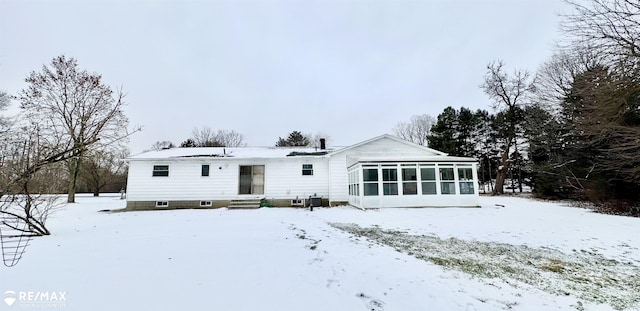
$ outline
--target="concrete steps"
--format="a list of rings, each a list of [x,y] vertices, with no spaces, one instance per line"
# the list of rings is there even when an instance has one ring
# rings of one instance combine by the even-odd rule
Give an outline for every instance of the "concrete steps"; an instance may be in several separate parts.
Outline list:
[[[235,200],[231,200],[227,208],[230,209],[255,209],[260,208],[261,200],[262,199],[239,199]]]

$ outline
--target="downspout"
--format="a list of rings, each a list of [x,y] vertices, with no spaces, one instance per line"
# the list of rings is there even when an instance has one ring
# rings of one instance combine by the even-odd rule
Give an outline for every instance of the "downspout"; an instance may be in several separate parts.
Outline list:
[[[325,160],[327,160],[328,172],[328,194],[329,198],[328,199],[328,203],[329,207],[332,207],[332,203],[331,199],[332,195],[332,185],[331,170],[332,172],[331,166],[330,157],[325,157]]]

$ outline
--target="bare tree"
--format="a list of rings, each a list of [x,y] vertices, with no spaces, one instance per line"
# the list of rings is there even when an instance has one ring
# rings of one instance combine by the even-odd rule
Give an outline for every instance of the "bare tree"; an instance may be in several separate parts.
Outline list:
[[[586,1],[566,0],[574,8],[575,12],[564,16],[565,20],[562,24],[562,30],[573,38],[572,44],[586,47],[603,53],[616,62],[625,62],[630,58],[638,59],[640,55],[640,3],[636,0],[592,0]]]
[[[18,98],[21,107],[32,124],[37,125],[38,137],[45,137],[56,142],[50,145],[60,146],[60,150],[70,150],[73,154],[67,159],[69,178],[67,202],[75,202],[75,192],[83,156],[101,141],[100,144],[105,145],[128,137],[127,129],[128,121],[122,110],[124,96],[120,90],[116,93],[108,86],[103,83],[101,75],[80,70],[75,59],[66,57],[62,55],[53,59],[49,67],[44,65],[40,72],[32,71],[25,80],[29,86],[19,92]]]
[[[487,67],[487,73],[484,80],[484,83],[480,86],[493,102],[493,108],[503,113],[504,116],[503,127],[500,132],[503,140],[503,145],[501,157],[501,164],[497,169],[496,182],[494,190],[494,194],[501,194],[504,192],[503,185],[511,165],[511,163],[509,159],[512,147],[515,145],[517,136],[518,126],[522,121],[522,111],[530,94],[534,89],[530,73],[525,70],[515,70],[512,76],[508,76],[504,71],[504,65],[501,61],[490,63]]]
[[[7,93],[0,90],[0,111],[4,110],[9,106],[10,98],[8,94]]]
[[[215,140],[220,143],[225,147],[243,147],[247,145],[244,141],[244,135],[234,130],[218,130],[215,136]]]
[[[26,128],[13,130],[5,116],[0,116],[0,233],[3,243],[5,238],[14,238],[6,234],[10,231],[12,235],[23,236],[34,236],[51,234],[44,224],[50,212],[57,204],[55,197],[32,194],[37,186],[37,193],[47,193],[43,186],[52,186],[56,179],[47,182],[43,182],[42,174],[38,174],[42,167],[42,160],[37,158],[45,152],[33,138],[33,133]],[[10,100],[9,95],[0,91],[0,111],[5,110]],[[14,266],[17,257],[14,256],[9,263]],[[4,258],[6,265],[8,258]]]
[[[53,164],[60,164],[73,157],[76,152],[72,149],[61,150],[56,146],[49,145],[49,140],[39,138],[37,130],[22,127],[11,132],[13,139],[1,146],[2,161],[0,165],[0,214],[2,218],[2,225],[28,236],[51,234],[45,226],[45,222],[50,213],[62,203],[56,196],[48,196],[43,194],[55,192],[57,179],[52,177],[50,173],[55,170]]]
[[[307,137],[309,142],[309,147],[316,148],[318,149],[321,148],[321,144],[320,140],[323,139],[325,140],[325,147],[329,145],[328,144],[330,140],[330,136],[326,133],[322,132],[318,132],[318,133],[311,135],[313,134],[305,134],[305,137]]]
[[[535,101],[547,109],[557,112],[558,104],[562,103],[570,94],[576,77],[584,72],[592,69],[602,63],[603,57],[596,51],[584,47],[574,46],[574,47],[562,49],[553,55],[549,60],[542,64],[536,73],[535,82]]]
[[[201,128],[195,127],[192,131],[192,137],[198,147],[220,147],[224,146],[222,142],[218,141],[218,138],[216,132],[210,128],[205,126]]]
[[[192,139],[197,147],[241,147],[246,145],[244,141],[244,135],[234,130],[221,130],[215,131],[210,128],[205,126],[200,128],[196,127],[192,130]]]
[[[158,141],[153,144],[152,145],[149,150],[145,150],[148,151],[159,151],[165,149],[174,148],[175,146],[172,142],[168,141]]]
[[[400,138],[420,145],[427,146],[428,144],[427,137],[430,135],[432,126],[436,123],[435,118],[431,116],[426,114],[416,115],[412,116],[409,122],[399,122],[393,129],[394,134]]]
[[[103,189],[112,182],[126,170],[126,164],[123,160],[127,155],[127,150],[108,150],[96,150],[88,153],[82,163],[83,167],[81,177],[93,193],[93,196],[98,196]]]
[[[9,105],[10,103],[10,97],[7,93],[0,90],[0,111],[4,111]],[[8,130],[9,124],[9,119],[4,116],[0,116],[0,135],[4,134]]]

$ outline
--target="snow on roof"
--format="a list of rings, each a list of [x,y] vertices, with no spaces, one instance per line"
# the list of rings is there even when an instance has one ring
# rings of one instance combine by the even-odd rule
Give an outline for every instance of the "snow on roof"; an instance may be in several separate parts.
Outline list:
[[[431,156],[422,156],[410,155],[406,156],[404,155],[396,156],[393,155],[389,156],[357,156],[351,157],[354,161],[361,162],[387,162],[391,161],[396,162],[477,162],[478,160],[474,158],[468,157],[462,157],[441,155]]]
[[[388,139],[407,145],[424,150],[437,155],[447,156],[447,154],[443,152],[424,146],[416,144],[389,134],[385,134],[363,141],[354,145],[348,146],[335,151],[336,154],[342,152],[359,147],[360,146],[365,145],[378,140],[384,139]]]
[[[158,159],[183,158],[204,157],[227,158],[283,158],[295,156],[297,157],[304,156],[324,156],[333,150],[320,150],[315,148],[301,147],[237,147],[233,148],[225,147],[194,147],[192,148],[172,148],[155,151],[150,151],[141,153],[127,158],[131,160]]]
[[[438,161],[461,162],[477,162],[475,158],[455,157],[449,156],[445,153],[423,146],[411,143],[391,135],[385,134],[351,146],[334,148],[325,150],[321,150],[317,148],[303,147],[205,147],[179,148],[172,148],[155,151],[149,151],[129,157],[128,160],[147,160],[189,158],[273,158],[304,157],[314,157],[331,156],[382,139],[390,139],[413,147],[430,155],[412,155],[394,154],[358,155],[357,161],[380,161],[384,160],[401,161]]]

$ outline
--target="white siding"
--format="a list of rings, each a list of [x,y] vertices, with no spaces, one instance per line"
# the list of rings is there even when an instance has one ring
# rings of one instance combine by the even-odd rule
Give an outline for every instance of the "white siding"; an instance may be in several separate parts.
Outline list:
[[[311,195],[315,194],[327,198],[329,193],[328,187],[329,183],[328,170],[328,162],[326,158],[314,157],[315,158],[295,157],[283,159],[275,159],[267,163],[265,181],[265,198],[272,199],[307,198]],[[313,164],[313,175],[302,175],[302,164]]]
[[[175,159],[135,161],[130,162],[127,187],[127,198],[131,201],[182,200],[226,200],[249,196],[282,199],[307,197],[315,193],[324,197],[328,197],[328,166],[325,158],[317,157],[301,157],[299,158],[271,159]],[[239,165],[265,165],[265,190],[263,195],[238,196]],[[169,165],[169,177],[152,177],[153,165]],[[302,164],[313,164],[313,176],[302,176]],[[210,175],[206,177],[201,176],[201,168],[203,164],[210,164]]]
[[[329,161],[330,190],[329,201],[339,201],[346,202],[349,200],[348,189],[348,174],[346,160],[346,153],[341,153],[331,157]]]
[[[194,160],[181,160],[134,161],[130,162],[127,190],[127,200],[134,201],[177,200],[194,200],[229,199],[235,197],[238,191],[238,165],[227,161],[218,161],[202,159]],[[152,177],[153,165],[169,165],[169,177]],[[201,168],[202,164],[210,164],[210,176],[206,177],[201,176]]]

